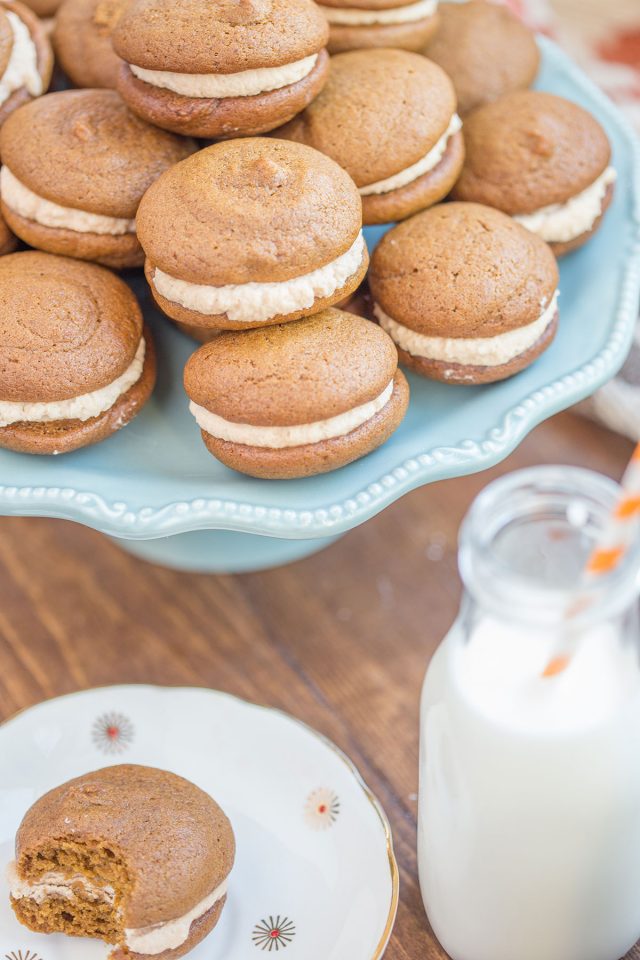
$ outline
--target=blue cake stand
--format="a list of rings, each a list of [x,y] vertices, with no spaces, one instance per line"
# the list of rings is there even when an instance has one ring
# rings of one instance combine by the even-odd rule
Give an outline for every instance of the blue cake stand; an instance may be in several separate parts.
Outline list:
[[[214,572],[240,572],[284,564],[317,551],[419,485],[486,469],[507,456],[536,424],[594,392],[618,371],[630,348],[637,318],[640,286],[640,148],[628,124],[612,104],[554,44],[541,37],[543,63],[538,86],[581,103],[602,121],[611,139],[619,178],[615,200],[598,235],[584,248],[561,264],[561,328],[554,344],[531,368],[501,384],[474,388],[437,384],[410,375],[412,396],[408,416],[392,439],[371,455],[332,474],[298,481],[262,481],[242,476],[222,466],[207,453],[188,408],[182,385],[182,368],[194,346],[156,311],[141,276],[132,280],[157,339],[159,354],[159,384],[152,400],[138,418],[106,442],[62,457],[33,457],[0,451],[0,515],[61,517],[90,526],[116,539],[124,548],[148,560],[177,568]],[[374,246],[384,228],[367,229],[369,246]]]

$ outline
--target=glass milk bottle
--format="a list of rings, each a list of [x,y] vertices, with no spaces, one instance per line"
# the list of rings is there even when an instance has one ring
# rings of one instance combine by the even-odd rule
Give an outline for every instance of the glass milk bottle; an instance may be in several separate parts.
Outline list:
[[[511,474],[488,487],[475,502],[461,530],[460,567],[466,591],[459,617],[428,667],[422,699],[418,853],[422,896],[434,932],[452,960],[619,960],[640,937],[640,668],[637,606],[639,549],[635,545],[615,572],[605,575],[582,593],[582,612],[567,631],[566,610],[575,599],[582,569],[620,493],[616,484],[594,473],[566,467],[543,467]],[[546,665],[561,651],[571,655],[567,668],[555,676],[543,677]]]

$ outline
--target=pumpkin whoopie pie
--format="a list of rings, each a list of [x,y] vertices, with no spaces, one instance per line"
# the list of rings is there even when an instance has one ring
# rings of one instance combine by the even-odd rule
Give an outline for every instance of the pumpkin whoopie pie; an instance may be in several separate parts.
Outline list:
[[[351,51],[332,57],[328,84],[307,109],[276,132],[276,136],[307,144],[330,156],[352,175],[362,197],[364,224],[376,224],[400,220],[443,199],[457,180],[464,162],[464,145],[453,86],[443,70],[421,55],[401,50],[384,49]]]
[[[18,0],[0,0],[0,125],[2,125],[13,111],[33,98],[41,96],[48,89],[53,68],[53,54],[50,42],[44,25],[30,9]]]
[[[424,49],[424,54],[442,67],[452,80],[458,99],[458,112],[464,117],[473,110],[508,93],[531,86],[539,69],[540,54],[533,32],[505,6],[486,0],[469,0],[463,3],[446,2],[440,5],[437,31]]]
[[[12,905],[19,921],[33,931],[95,938],[114,945],[113,960],[178,960],[203,940],[217,924],[226,901],[228,877],[234,863],[235,843],[232,827],[223,811],[209,795],[184,778],[162,770],[134,765],[119,765],[92,772],[67,782],[45,794],[27,812],[16,834],[16,858],[8,873]]]
[[[356,49],[384,47],[420,51],[436,30],[438,21],[438,0],[322,0],[320,6],[330,24],[331,31],[328,49],[332,54]]]
[[[505,379],[530,365],[551,343],[558,325],[558,267],[549,245],[501,212],[478,204],[453,202],[435,206],[398,225],[385,235],[374,252],[369,278],[375,318],[397,344],[401,362],[416,372],[432,379],[461,384],[487,383]]]
[[[539,91],[517,91],[482,107],[467,118],[465,125],[466,160],[461,176],[453,191],[454,198],[491,205],[510,215],[550,244],[556,255],[561,256],[583,245],[598,228],[613,196],[616,172],[611,165],[611,147],[606,133],[596,118],[577,104],[556,95]]]
[[[313,0],[183,0],[178,4],[162,0],[131,0],[113,33],[113,46],[125,63],[120,72],[119,90],[133,111],[156,125],[176,132],[199,137],[220,139],[259,134],[277,128],[305,107],[319,92],[327,79],[328,55],[325,48],[328,36],[327,22]]]
[[[0,257],[0,446],[20,452],[38,454],[64,453],[103,440],[125,425],[139,412],[152,393],[155,380],[155,353],[149,330],[144,329],[141,311],[131,289],[110,271],[96,265],[34,251],[27,251]]]
[[[397,352],[391,339],[379,328],[366,319],[331,308],[310,318],[245,333],[227,332],[201,347],[188,361],[184,376],[185,389],[190,399],[190,409],[200,427],[205,445],[218,460],[237,471],[259,478],[278,479],[300,478],[331,471],[370,453],[388,439],[401,423],[408,405],[409,389],[404,375],[397,369]]]
[[[128,0],[63,0],[56,17],[52,38],[57,61],[62,69],[75,86],[85,88],[116,88],[122,61],[113,50],[111,35]]]
[[[363,281],[369,260],[361,229],[361,199],[350,176],[331,159],[304,145],[266,137],[222,142],[198,152],[163,174],[147,191],[138,209],[137,232],[146,255],[146,275],[157,303],[166,314],[201,339],[221,329],[246,329],[298,319],[345,300]]]
[[[0,131],[0,149],[4,162],[0,176],[1,210],[10,228],[28,244],[46,251],[95,261],[115,268],[141,266],[145,259],[135,232],[135,216],[141,197],[159,175],[197,149],[194,142],[155,128],[129,111],[115,90],[69,90],[50,94],[21,108],[12,115]]]

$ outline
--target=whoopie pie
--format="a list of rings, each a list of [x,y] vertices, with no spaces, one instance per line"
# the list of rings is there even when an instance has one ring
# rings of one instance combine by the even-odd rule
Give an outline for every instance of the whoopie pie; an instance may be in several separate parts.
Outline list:
[[[121,15],[127,4],[127,0],[62,0],[55,21],[52,39],[57,61],[64,72],[75,86],[83,88],[116,88],[122,62],[113,49],[111,35]]]
[[[0,0],[0,127],[12,112],[22,105],[46,92],[50,82],[53,69],[53,53],[45,26],[31,10],[19,0]]]
[[[474,385],[502,380],[529,366],[552,342],[558,326],[558,267],[552,251],[544,241],[498,210],[477,204],[452,202],[432,207],[402,223],[385,234],[373,254],[369,280],[375,318],[396,343],[402,363],[410,369],[429,378],[453,383]]]
[[[16,836],[16,858],[8,870],[11,903],[19,921],[38,933],[56,933],[99,939],[113,946],[112,960],[176,960],[192,950],[215,928],[226,902],[229,874],[234,863],[235,841],[231,824],[219,805],[203,790],[172,772],[129,764],[112,766],[77,777],[48,792],[31,806],[21,823]]]
[[[248,138],[220,143],[202,150],[168,170],[147,190],[137,214],[137,233],[146,255],[146,273],[153,295],[163,312],[200,340],[222,329],[246,329],[298,319],[345,300],[359,285],[367,272],[368,256],[362,233],[362,210],[359,192],[348,174],[331,159],[305,145],[269,138]]]
[[[440,4],[437,30],[423,51],[425,55],[441,66],[452,80],[458,100],[458,111],[463,118],[473,110],[510,92],[530,87],[539,71],[540,54],[534,34],[507,6],[486,0],[468,0],[463,3],[448,2]]]
[[[131,0],[113,32],[113,47],[124,62],[119,79],[119,90],[131,109],[152,123],[178,133],[200,137],[222,139],[267,132],[289,120],[317,95],[326,81],[329,59],[325,48],[329,30],[325,19],[313,0],[181,0],[180,4],[161,0]]]
[[[141,410],[153,391],[156,370],[153,340],[143,324],[142,314],[132,290],[116,275],[97,265],[35,251],[25,251],[0,257],[0,446],[22,453],[59,454],[101,441],[126,425]]]
[[[556,255],[561,256],[581,247],[597,230],[613,198],[616,172],[611,162],[611,147],[606,132],[595,117],[579,105],[557,95],[539,91],[518,91],[478,109],[466,119],[464,130],[466,157],[462,173],[453,191],[455,199],[488,204],[510,215],[551,245]]]
[[[94,261],[116,268],[142,266],[144,256],[136,235],[135,215],[144,192],[160,174],[196,150],[195,142],[153,127],[130,112],[115,90],[99,89],[54,92],[18,109],[0,129],[0,151],[4,162],[0,176],[0,193],[3,216],[13,231],[28,244],[46,251]]]
[[[335,309],[330,309],[306,319],[242,333],[226,332],[200,348],[188,361],[183,378],[191,409],[208,450],[222,463],[238,471],[258,478],[283,479],[306,477],[331,471],[366,455],[384,443],[399,426],[408,407],[409,389],[404,375],[397,369],[398,359],[394,343],[385,332],[367,319]]]
[[[442,69],[421,55],[402,50],[353,50],[332,57],[328,84],[306,110],[276,132],[276,136],[307,144],[333,158],[351,175],[362,197],[364,224],[376,224],[400,220],[443,199],[457,180],[464,162],[464,145],[452,83]]]

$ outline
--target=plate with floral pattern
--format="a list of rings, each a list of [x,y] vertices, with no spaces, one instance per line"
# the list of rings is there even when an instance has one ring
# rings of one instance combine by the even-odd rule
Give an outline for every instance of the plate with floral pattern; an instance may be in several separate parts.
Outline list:
[[[398,904],[398,875],[389,825],[384,812],[348,758],[329,741],[304,724],[279,711],[250,704],[226,694],[205,689],[122,686],[87,691],[48,701],[21,713],[0,727],[0,865],[0,957],[9,960],[107,960],[111,947],[96,941],[32,933],[18,923],[11,909],[4,867],[12,860],[15,833],[26,810],[44,792],[74,776],[115,763],[137,763],[166,769],[188,778],[216,798],[231,819],[236,834],[237,858],[230,880],[228,900],[218,927],[187,956],[192,960],[258,960],[263,953],[277,954],[284,960],[377,960],[384,954],[392,929]]]

